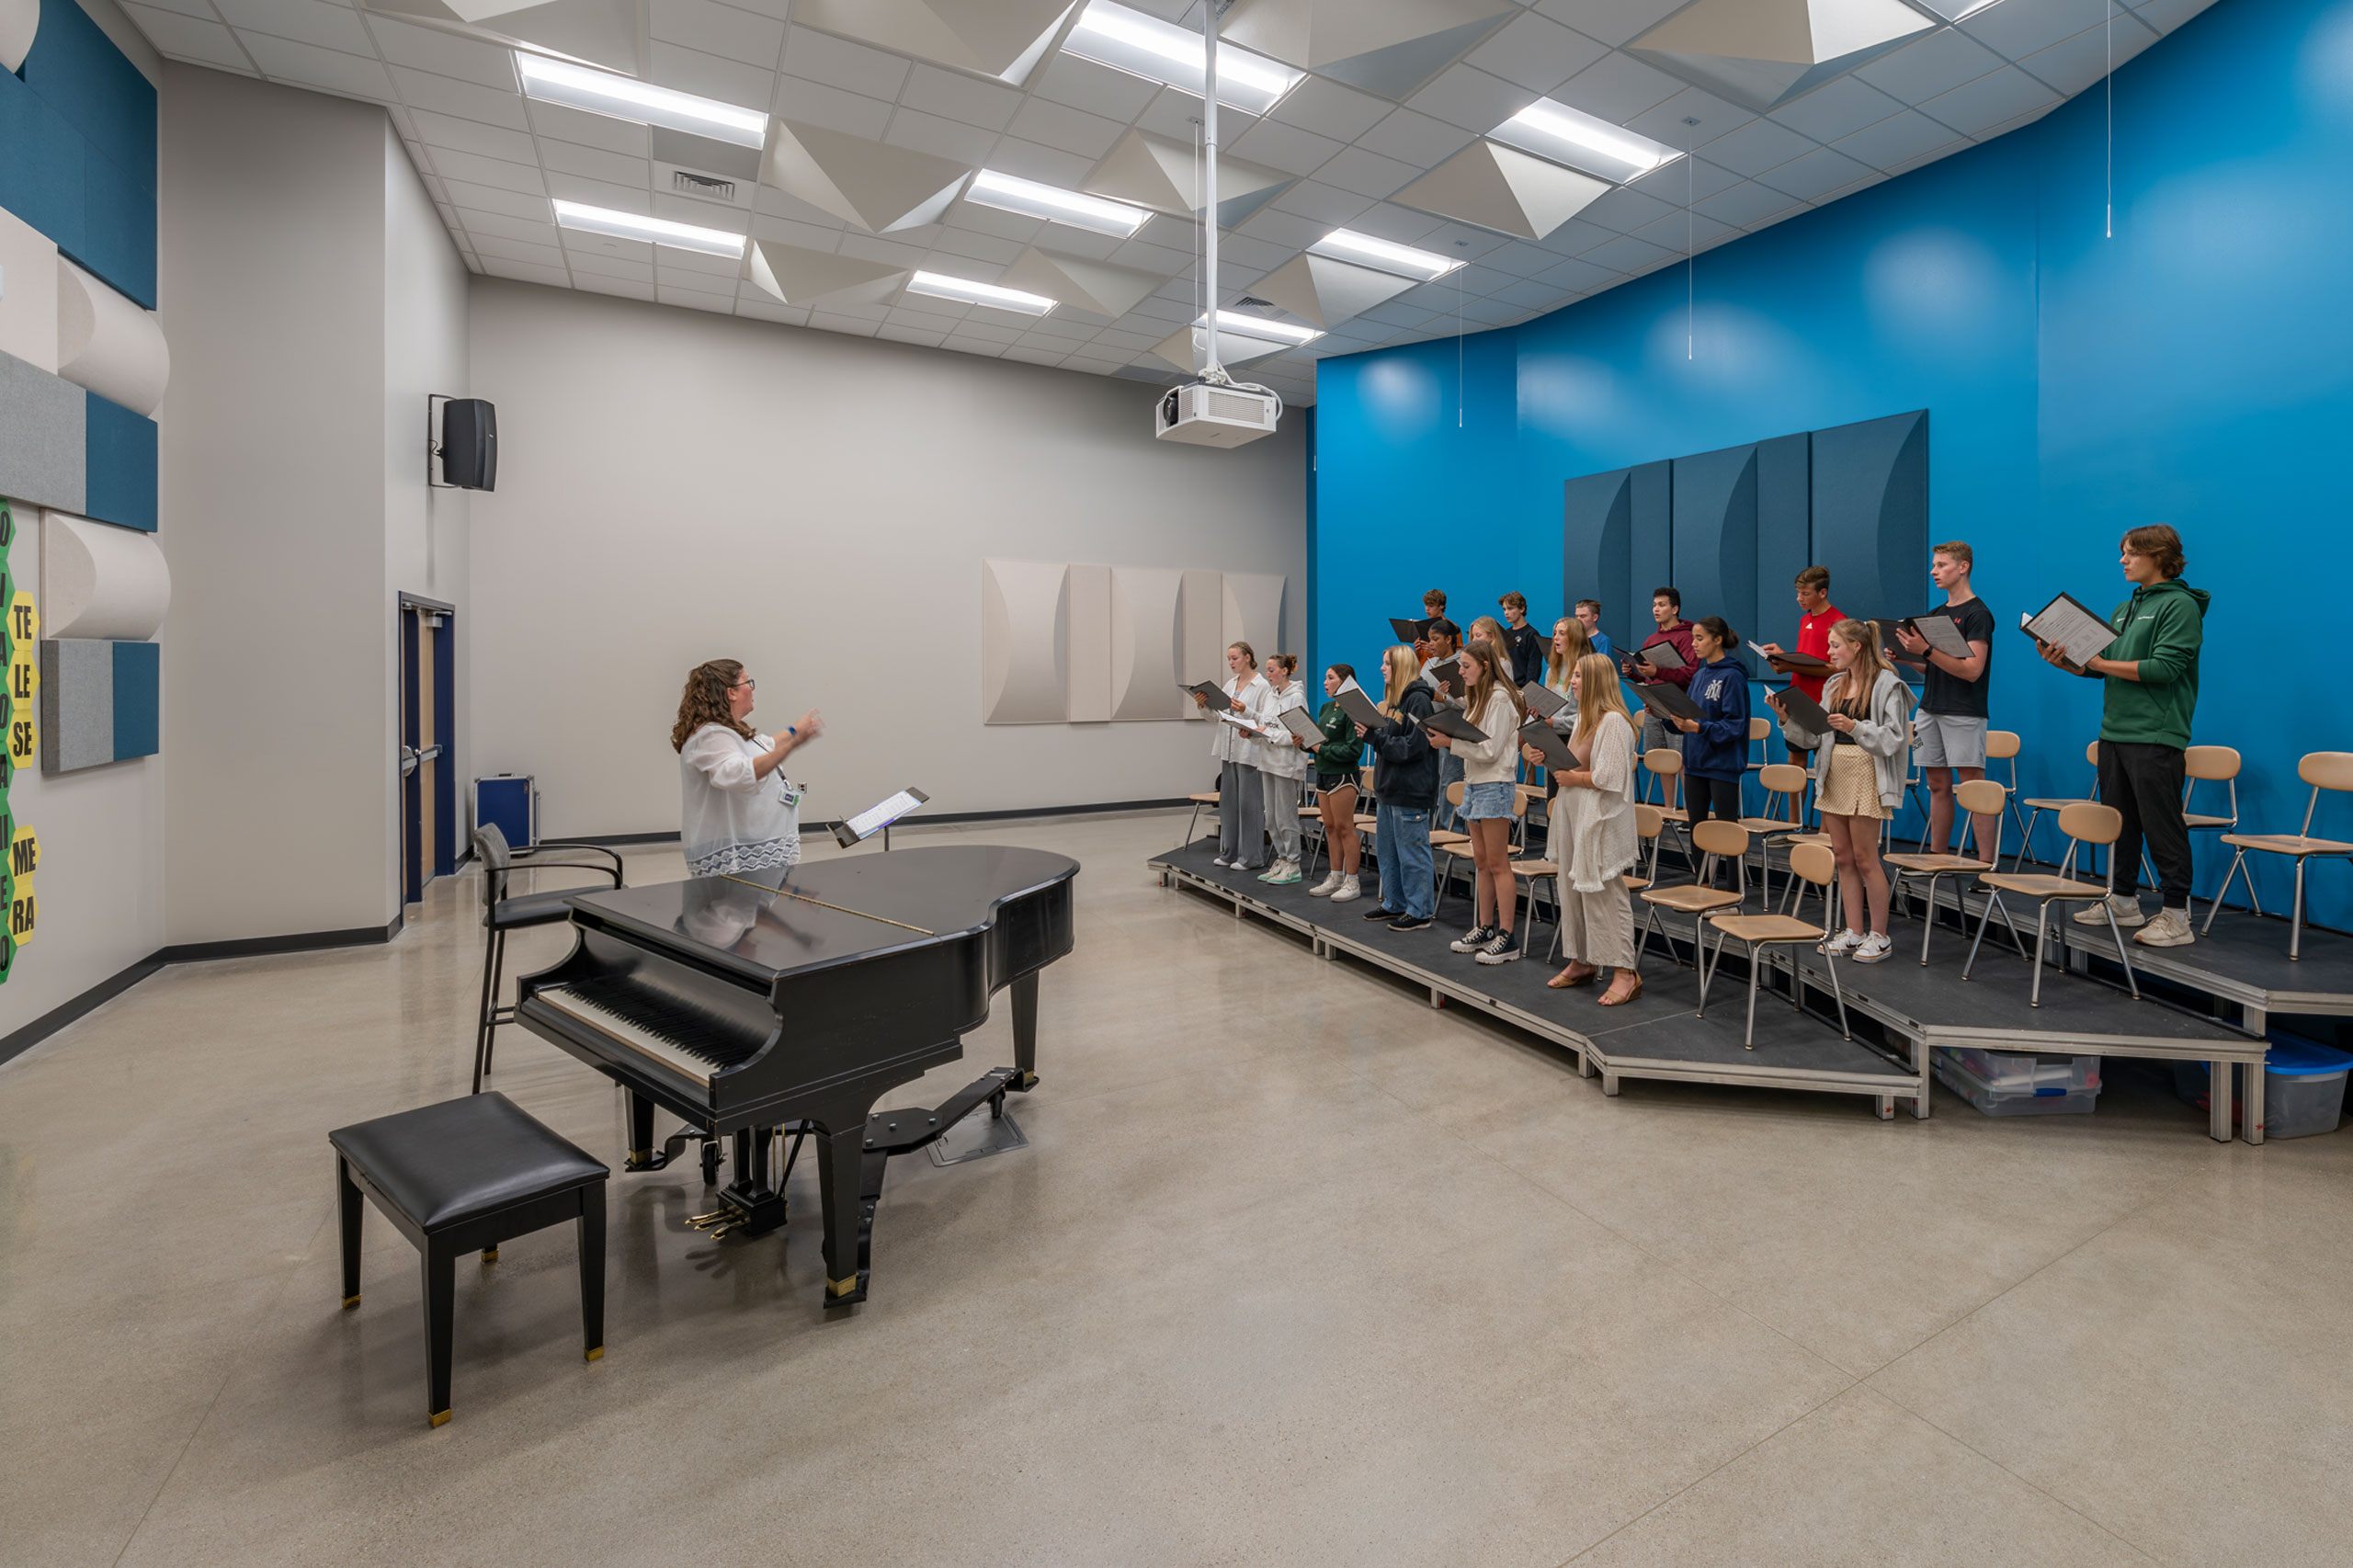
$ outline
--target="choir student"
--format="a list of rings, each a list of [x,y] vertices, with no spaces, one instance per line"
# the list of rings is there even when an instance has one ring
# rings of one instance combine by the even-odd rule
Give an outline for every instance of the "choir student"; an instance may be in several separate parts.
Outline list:
[[[1640,683],[1664,682],[1688,688],[1699,662],[1694,653],[1692,624],[1680,619],[1680,592],[1669,585],[1654,589],[1652,609],[1655,629],[1628,660],[1627,674]],[[1665,746],[1667,733],[1660,720],[1645,711],[1643,732],[1645,750]],[[1664,643],[1670,646],[1682,662],[1674,667],[1660,668],[1644,656],[1643,651]]]
[[[1749,709],[1746,669],[1734,655],[1739,637],[1722,617],[1707,616],[1688,626],[1695,664],[1688,690],[1703,712],[1701,718],[1675,721],[1683,736],[1685,803],[1694,825],[1711,816],[1735,823],[1740,816],[1740,791],[1747,760]],[[1719,867],[1716,882],[1721,889],[1734,886],[1733,867]]]
[[[1273,885],[1300,882],[1300,801],[1309,758],[1294,736],[1281,724],[1279,715],[1285,710],[1306,709],[1304,693],[1296,676],[1297,654],[1279,653],[1269,655],[1266,666],[1267,692],[1261,697],[1257,720],[1261,732],[1253,741],[1263,788],[1263,807],[1267,833],[1274,843],[1275,862],[1259,879]]]
[[[1375,756],[1376,840],[1381,901],[1364,918],[1387,921],[1391,929],[1403,932],[1427,929],[1433,920],[1435,902],[1429,833],[1432,807],[1438,794],[1438,756],[1419,722],[1434,711],[1433,692],[1421,676],[1421,665],[1411,646],[1392,646],[1384,657],[1385,695],[1381,710],[1390,722],[1368,736]]]
[[[1881,650],[1876,625],[1847,618],[1830,630],[1825,656],[1834,668],[1820,699],[1831,734],[1818,734],[1787,714],[1778,695],[1769,696],[1791,745],[1813,753],[1816,801],[1837,862],[1844,927],[1820,944],[1820,951],[1866,963],[1882,961],[1893,949],[1888,932],[1890,888],[1880,857],[1881,824],[1901,805],[1908,771],[1913,699],[1909,687],[1892,670]],[[1868,932],[1857,930],[1857,913],[1867,915]]]
[[[1571,722],[1567,744],[1577,766],[1556,773],[1548,844],[1556,867],[1563,943],[1570,962],[1546,983],[1554,990],[1587,985],[1605,969],[1614,972],[1599,1005],[1614,1007],[1642,994],[1642,981],[1635,970],[1634,926],[1630,894],[1621,878],[1637,865],[1641,849],[1634,812],[1636,736],[1611,658],[1589,652],[1574,665],[1566,681],[1574,704],[1562,714]],[[1541,753],[1529,746],[1529,760],[1540,762]]]
[[[1594,651],[1615,660],[1615,650],[1611,640],[1600,628],[1601,606],[1598,600],[1586,598],[1578,600],[1574,608],[1574,615],[1586,632]]]
[[[1506,622],[1506,637],[1511,656],[1514,680],[1518,684],[1540,679],[1544,669],[1546,641],[1529,621],[1527,602],[1524,595],[1513,590],[1502,596],[1498,602]]]
[[[1927,853],[1944,854],[1954,840],[1955,783],[1984,778],[1989,718],[1991,639],[1995,626],[1995,616],[1972,589],[1973,551],[1967,542],[1953,540],[1932,548],[1931,580],[1946,593],[1946,604],[1932,612],[1948,616],[1971,652],[1964,658],[1938,652],[1908,627],[1898,630],[1898,642],[1912,660],[1923,664],[1926,671],[1915,729],[1918,759],[1929,794]],[[1999,817],[1983,816],[1973,821],[1975,858],[1990,861],[1999,831]]]
[[[1795,577],[1795,596],[1802,616],[1794,653],[1826,661],[1830,630],[1847,618],[1829,601],[1830,573],[1818,563],[1802,568]],[[1760,644],[1773,670],[1789,675],[1790,685],[1819,704],[1827,676],[1799,670],[1784,659],[1785,650],[1778,643]],[[1790,763],[1810,767],[1813,760],[1810,751],[1790,741],[1784,731]]]
[[[1264,869],[1264,790],[1256,764],[1256,749],[1252,737],[1224,720],[1215,720],[1211,754],[1220,761],[1220,852],[1213,859],[1213,865],[1256,870]],[[1266,696],[1266,683],[1258,674],[1255,653],[1247,642],[1234,642],[1225,652],[1231,676],[1223,685],[1224,694],[1239,706],[1235,717],[1256,725],[1259,705]],[[1207,699],[1196,693],[1195,701],[1206,710]]]
[[[1364,745],[1358,727],[1336,700],[1338,692],[1356,676],[1352,665],[1336,663],[1326,670],[1323,685],[1328,699],[1316,715],[1324,740],[1313,749],[1318,802],[1329,859],[1329,873],[1324,881],[1308,890],[1313,896],[1328,896],[1336,905],[1359,898],[1360,839],[1355,824],[1359,763]]]
[[[1448,750],[1462,761],[1465,785],[1461,813],[1475,866],[1474,927],[1450,945],[1455,952],[1474,954],[1479,964],[1502,964],[1521,957],[1521,944],[1514,927],[1517,902],[1516,881],[1510,868],[1510,841],[1514,823],[1518,727],[1526,719],[1525,704],[1514,681],[1507,651],[1495,640],[1479,640],[1465,646],[1461,654],[1466,686],[1464,716],[1488,737],[1482,742],[1464,741],[1432,733],[1429,744]]]

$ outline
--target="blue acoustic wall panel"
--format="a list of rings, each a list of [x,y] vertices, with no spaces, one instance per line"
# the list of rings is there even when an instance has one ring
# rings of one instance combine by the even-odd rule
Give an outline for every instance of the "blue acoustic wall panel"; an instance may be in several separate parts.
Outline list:
[[[0,203],[48,236],[68,256],[149,310],[155,306],[156,91],[73,0],[42,0],[40,24],[20,74],[0,82]]]
[[[1859,617],[1912,614],[1927,603],[1928,418],[1926,410],[1816,431],[1813,437],[1813,537],[1817,561],[1831,571],[1835,593],[1846,609]]]
[[[1575,600],[1589,597],[1600,600],[1602,628],[1631,628],[1635,612],[1631,576],[1631,542],[1632,525],[1632,470],[1621,470],[1568,480],[1564,484],[1563,614],[1572,613]]]
[[[1752,635],[1756,600],[1756,449],[1753,444],[1674,460],[1673,508],[1674,583],[1682,593],[1685,619],[1720,614],[1743,636]]]
[[[1813,562],[1811,533],[1811,442],[1808,435],[1799,434],[1762,441],[1756,447],[1756,606],[1749,624],[1740,630],[1759,641],[1793,646],[1796,619],[1793,582],[1797,573]],[[1834,603],[1838,584],[1834,576]]]
[[[155,422],[91,392],[86,394],[85,517],[150,532],[158,527],[158,428]]]
[[[153,642],[115,642],[110,644],[112,651],[112,751],[116,760],[157,754],[160,749],[160,644]]]
[[[1636,646],[1655,629],[1650,616],[1651,594],[1657,585],[1673,584],[1673,481],[1671,462],[1664,460],[1642,464],[1631,470],[1632,515],[1630,554],[1630,585],[1632,600],[1622,631],[1605,620],[1604,629],[1630,647]]]

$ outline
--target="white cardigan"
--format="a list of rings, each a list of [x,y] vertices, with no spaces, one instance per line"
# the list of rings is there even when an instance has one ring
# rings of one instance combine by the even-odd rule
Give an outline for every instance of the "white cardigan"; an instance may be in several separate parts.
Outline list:
[[[1915,703],[1912,688],[1892,672],[1882,671],[1874,685],[1870,702],[1870,717],[1857,720],[1853,739],[1874,763],[1878,790],[1882,805],[1893,810],[1903,801],[1908,767],[1912,712]],[[1792,744],[1814,751],[1813,775],[1818,791],[1825,784],[1834,745],[1823,744],[1826,737],[1811,731],[1793,720],[1783,720],[1784,735]],[[1836,691],[1848,678],[1843,673],[1828,677],[1821,704],[1830,709],[1843,699]]]
[[[1211,713],[1211,718],[1213,727],[1211,755],[1222,763],[1231,762],[1254,767],[1258,767],[1257,746],[1231,723]],[[1227,696],[1238,701],[1242,710],[1237,717],[1258,722],[1258,707],[1268,689],[1263,676],[1254,672],[1248,678],[1230,676],[1222,687]]]
[[[1482,743],[1457,741],[1451,748],[1463,763],[1465,785],[1516,781],[1520,743],[1517,732],[1520,720],[1511,695],[1499,687],[1491,695],[1483,712],[1470,720],[1489,737]]]
[[[1264,772],[1287,778],[1304,780],[1311,755],[1295,744],[1290,732],[1280,724],[1278,715],[1288,710],[1306,710],[1304,685],[1295,678],[1279,693],[1267,683],[1256,720],[1269,732],[1267,738],[1250,743],[1257,755],[1255,764]]]
[[[726,725],[710,722],[692,732],[680,752],[682,848],[691,874],[703,876],[797,864],[801,855],[797,809],[803,790],[788,779],[779,767],[762,778],[756,773],[756,759],[774,748],[774,737],[757,733],[746,739]]]

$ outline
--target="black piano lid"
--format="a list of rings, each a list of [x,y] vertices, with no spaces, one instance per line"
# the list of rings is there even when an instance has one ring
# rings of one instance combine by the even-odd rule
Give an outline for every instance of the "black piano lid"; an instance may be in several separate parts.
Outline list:
[[[997,905],[1075,876],[1079,863],[1051,852],[999,846],[936,846],[849,855],[810,864],[582,894],[567,901],[581,915],[736,971],[763,983],[971,933],[990,925]]]

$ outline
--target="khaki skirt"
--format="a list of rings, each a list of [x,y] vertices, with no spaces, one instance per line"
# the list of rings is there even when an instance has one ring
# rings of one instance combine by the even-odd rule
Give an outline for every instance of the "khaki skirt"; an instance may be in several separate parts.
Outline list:
[[[1882,819],[1886,814],[1878,792],[1876,767],[1870,756],[1857,744],[1832,744],[1826,774],[1817,794],[1817,807],[1823,813],[1873,820]]]

